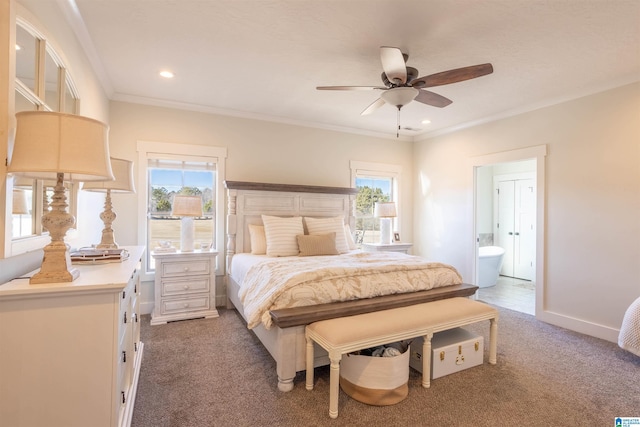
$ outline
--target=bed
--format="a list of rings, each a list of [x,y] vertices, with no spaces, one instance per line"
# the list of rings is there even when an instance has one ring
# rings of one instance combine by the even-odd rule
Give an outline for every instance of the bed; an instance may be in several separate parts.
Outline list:
[[[474,294],[478,287],[462,283],[460,279],[448,281],[454,274],[449,272],[446,265],[434,273],[437,278],[437,287],[421,290],[413,285],[415,274],[427,274],[418,271],[422,260],[396,253],[368,254],[349,248],[348,252],[337,256],[321,256],[323,264],[326,259],[364,258],[369,263],[380,264],[379,268],[396,270],[397,257],[405,257],[417,265],[408,272],[397,271],[398,276],[395,280],[407,287],[403,293],[389,293],[382,295],[371,295],[361,299],[350,299],[346,301],[306,302],[302,305],[281,307],[275,304],[257,313],[245,313],[243,301],[248,302],[248,290],[240,287],[244,274],[238,272],[238,265],[249,258],[249,264],[239,271],[248,272],[256,262],[260,268],[277,259],[262,261],[251,260],[251,239],[256,227],[271,225],[271,220],[300,217],[306,219],[317,219],[326,225],[332,219],[339,218],[346,223],[347,230],[353,230],[355,223],[354,210],[357,190],[353,188],[274,184],[226,181],[228,207],[227,211],[226,284],[227,306],[238,310],[248,325],[275,360],[279,391],[291,391],[296,372],[306,370],[304,329],[306,325],[320,320],[382,310],[459,296],[467,297]],[[330,363],[326,353],[318,346],[315,350],[314,366],[321,366]],[[294,256],[286,259],[309,265],[314,264],[316,256],[300,257]],[[339,280],[351,283],[350,270],[344,270]],[[377,277],[380,284],[384,281],[377,273],[369,277]],[[307,223],[303,221],[305,233],[309,233]],[[263,219],[268,220],[270,224],[263,224]],[[375,260],[370,260],[368,256],[376,256]],[[377,285],[368,288],[378,289]]]

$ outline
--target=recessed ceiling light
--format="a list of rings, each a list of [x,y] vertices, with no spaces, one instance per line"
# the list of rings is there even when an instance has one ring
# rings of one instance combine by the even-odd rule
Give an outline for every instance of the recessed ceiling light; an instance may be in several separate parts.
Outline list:
[[[425,119],[420,123],[425,124],[429,124],[432,122],[428,119]]]
[[[15,50],[18,51],[22,49],[20,45],[16,44],[15,45]]]
[[[174,73],[170,72],[172,71],[168,71],[164,70],[166,71],[162,71],[158,74],[161,74],[159,75],[165,78],[172,78],[174,77]]]

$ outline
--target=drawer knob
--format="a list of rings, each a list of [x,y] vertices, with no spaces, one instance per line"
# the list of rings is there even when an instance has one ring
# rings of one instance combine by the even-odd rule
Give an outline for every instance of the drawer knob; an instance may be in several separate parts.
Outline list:
[[[183,267],[183,269],[185,272],[189,271],[189,267]]]
[[[188,308],[189,307],[189,303],[184,303],[183,306],[184,308]]]
[[[191,287],[189,285],[184,285],[184,290],[187,290]]]

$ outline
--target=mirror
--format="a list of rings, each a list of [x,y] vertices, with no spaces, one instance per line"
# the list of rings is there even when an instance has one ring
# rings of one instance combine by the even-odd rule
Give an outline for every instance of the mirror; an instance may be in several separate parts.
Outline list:
[[[62,111],[73,114],[78,114],[79,98],[71,77],[57,52],[53,50],[32,24],[17,15],[16,20],[16,70],[14,112],[39,110]],[[41,219],[44,212],[48,211],[55,183],[31,179],[14,177],[12,195],[13,199],[11,239],[11,249],[7,256],[15,255],[43,247],[48,241],[48,231],[42,228]],[[65,183],[67,194],[68,212],[77,217],[77,208],[78,184]],[[38,58],[44,59],[38,62]]]

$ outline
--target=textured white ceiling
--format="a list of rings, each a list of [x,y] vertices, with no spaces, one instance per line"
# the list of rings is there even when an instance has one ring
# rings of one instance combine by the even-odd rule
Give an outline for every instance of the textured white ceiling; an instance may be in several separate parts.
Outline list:
[[[402,108],[401,125],[422,131],[403,131],[401,135],[419,137],[547,105],[640,80],[640,0],[606,0],[262,0],[75,0],[79,13],[71,22],[85,46],[92,46],[101,62],[104,87],[111,99],[154,104],[369,133],[396,136],[396,110],[387,104],[368,117],[359,113],[380,95],[373,91],[317,91],[316,85],[381,85],[379,46],[397,46],[410,55],[408,65],[418,68],[420,76],[459,67],[491,62],[495,73],[480,78],[431,89],[454,102],[443,110],[414,102]],[[176,77],[168,82],[157,75],[164,68],[174,70]],[[74,0],[58,0],[59,5],[71,16]],[[421,125],[422,119],[431,119],[431,125]]]

